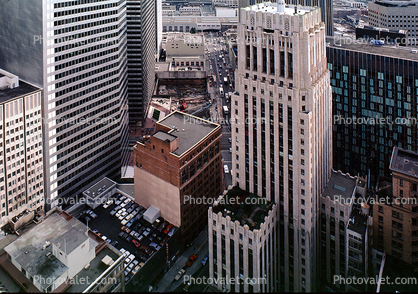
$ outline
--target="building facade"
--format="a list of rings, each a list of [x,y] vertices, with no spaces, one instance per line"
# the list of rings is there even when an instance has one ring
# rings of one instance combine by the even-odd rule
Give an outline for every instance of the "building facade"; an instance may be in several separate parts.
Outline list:
[[[176,226],[180,227],[181,233],[182,246],[191,243],[205,227],[207,223],[207,211],[211,200],[219,196],[222,190],[222,173],[220,143],[221,133],[221,126],[196,117],[176,111],[156,123],[156,132],[143,142],[138,142],[134,148],[135,176],[134,180],[135,190],[135,202],[147,208],[152,205],[160,209],[161,216]]]
[[[373,231],[375,232],[373,236],[373,247],[379,251],[396,258],[403,260],[414,267],[415,272],[418,272],[418,203],[417,199],[418,193],[418,154],[395,146],[390,163],[391,179],[380,178],[376,187],[376,203],[373,207]],[[377,200],[383,199],[383,201]]]
[[[321,251],[320,258],[320,275],[321,285],[320,289],[324,291],[329,288],[334,291],[339,290],[345,290],[345,284],[340,284],[341,280],[334,282],[334,276],[346,277],[347,251],[347,246],[352,246],[347,237],[349,235],[347,228],[351,223],[353,211],[357,209],[358,199],[365,199],[366,193],[366,181],[358,177],[354,177],[339,171],[333,171],[330,179],[321,197],[320,244]],[[364,246],[356,249],[364,248]]]
[[[343,38],[336,44],[332,38],[327,48],[328,67],[331,73],[331,79],[333,102],[333,144],[334,162],[333,167],[338,170],[345,170],[364,177],[370,174],[371,183],[376,183],[378,176],[389,176],[390,172],[387,162],[390,162],[393,147],[399,147],[417,152],[417,119],[418,56],[406,48],[391,48],[387,46],[377,46],[370,44],[346,42]],[[382,124],[379,119],[384,119]]]
[[[8,222],[18,223],[19,215],[28,210],[32,212],[36,210],[42,210],[44,205],[43,146],[42,142],[43,134],[42,103],[42,89],[22,81],[16,76],[0,69],[0,127],[1,131],[0,138],[0,149],[1,155],[0,162],[0,228]]]
[[[44,162],[45,203],[48,208],[63,204],[59,199],[77,195],[93,180],[105,175],[114,178],[121,174],[121,165],[125,165],[128,160],[127,98],[126,67],[126,2],[117,0],[104,1],[61,1],[38,0],[29,2],[18,0],[3,3],[0,18],[0,36],[2,40],[0,47],[0,67],[17,75],[27,81],[42,86],[43,90],[42,98],[44,125],[43,147],[45,151]]]
[[[156,0],[155,3],[155,19],[156,37],[155,35],[156,41],[156,61],[158,61],[158,59],[161,53],[162,47],[162,0]]]
[[[418,22],[418,1],[415,0],[411,1],[402,1],[385,0],[381,1],[368,2],[368,14],[369,24],[372,26],[397,30],[403,30],[407,31],[407,45],[416,47],[418,44],[418,32],[416,29]]]
[[[326,67],[325,44],[325,27],[318,8],[298,7],[295,15],[296,7],[265,3],[241,10],[241,19],[238,28],[238,38],[245,41],[238,42],[238,66],[235,85],[237,92],[231,99],[231,131],[233,153],[232,164],[234,170],[233,183],[278,204],[280,241],[278,248],[280,255],[280,283],[284,291],[314,291],[317,277],[318,253],[318,236],[320,196],[331,174],[332,152],[331,88],[329,82],[329,72]]]
[[[270,202],[265,199],[235,187],[219,197],[213,207],[210,207],[208,213],[209,277],[219,281],[223,280],[227,282],[216,284],[217,288],[222,291],[259,293],[264,292],[275,292],[278,288],[278,258],[276,249],[278,245],[278,224],[277,205]],[[244,213],[239,213],[241,208]]]
[[[133,125],[137,125],[145,119],[148,106],[151,99],[154,88],[155,78],[154,67],[155,69],[155,51],[157,46],[156,31],[157,31],[156,24],[156,4],[154,0],[126,0],[127,12],[127,32],[128,64],[128,93],[129,115],[129,124]]]

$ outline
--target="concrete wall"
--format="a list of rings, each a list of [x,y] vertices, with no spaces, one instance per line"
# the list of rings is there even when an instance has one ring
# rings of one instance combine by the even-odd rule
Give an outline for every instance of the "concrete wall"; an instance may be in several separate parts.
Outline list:
[[[151,205],[153,205],[161,210],[161,217],[178,227],[181,225],[180,191],[176,186],[164,181],[140,168],[135,165],[135,174],[134,178],[135,192],[135,202],[147,208]]]

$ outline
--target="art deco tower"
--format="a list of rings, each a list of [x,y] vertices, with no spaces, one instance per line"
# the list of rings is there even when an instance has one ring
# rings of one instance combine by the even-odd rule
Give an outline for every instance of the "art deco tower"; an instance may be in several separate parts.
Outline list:
[[[329,71],[327,68],[325,48],[325,25],[321,20],[320,8],[285,5],[283,1],[277,4],[266,3],[254,5],[241,10],[241,18],[238,28],[238,68],[236,74],[236,91],[231,100],[233,165],[233,181],[242,188],[278,204],[279,212],[279,275],[283,291],[315,291],[318,251],[318,224],[319,198],[330,176],[332,160],[332,103]]]

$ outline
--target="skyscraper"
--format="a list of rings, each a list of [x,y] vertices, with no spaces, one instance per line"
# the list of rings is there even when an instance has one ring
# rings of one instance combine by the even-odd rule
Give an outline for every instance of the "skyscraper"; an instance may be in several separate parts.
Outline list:
[[[417,116],[417,101],[418,93],[414,90],[418,85],[418,56],[409,49],[390,46],[376,46],[372,44],[358,43],[343,39],[337,41],[329,38],[330,44],[326,47],[328,67],[331,73],[331,83],[333,90],[333,119],[334,165],[335,170],[349,171],[353,174],[359,174],[364,177],[368,175],[370,169],[370,181],[375,184],[379,175],[390,176],[389,163],[391,158],[392,151],[395,146],[417,152],[418,135],[416,122]]]
[[[325,24],[321,21],[320,8],[285,6],[283,2],[278,5],[266,3],[246,8],[241,11],[241,18],[238,28],[238,59],[238,68],[236,74],[236,84],[237,94],[232,95],[231,104],[233,165],[233,181],[242,188],[279,204],[279,249],[280,282],[284,291],[315,291],[316,270],[318,250],[317,246],[319,198],[330,176],[332,159],[332,149],[331,90],[325,54]]]
[[[162,46],[162,0],[156,0],[155,3],[155,25],[156,37],[155,35],[156,41],[156,55],[158,59],[161,52]]]
[[[97,0],[83,1],[36,0],[32,1],[17,0],[15,1],[1,1],[0,22],[0,67],[12,72],[27,81],[38,84],[43,88],[44,122],[44,160],[46,204],[50,207],[60,205],[58,198],[77,195],[95,179],[101,176],[117,177],[120,173],[121,164],[126,165],[127,160],[123,146],[127,146],[127,103],[126,62],[127,58],[126,41],[126,2],[117,0],[101,1]]]
[[[418,33],[415,28],[418,23],[418,0],[408,1],[384,0],[380,1],[372,1],[368,3],[369,24],[375,27],[401,30],[405,30],[407,35],[407,45],[414,46],[418,46]]]
[[[42,135],[43,131],[42,118],[42,90],[21,80],[13,74],[0,70],[0,151],[0,227],[26,210],[32,211],[43,208],[44,202],[43,152]]]
[[[156,15],[155,11],[156,7],[155,0],[126,0],[127,6],[128,62],[128,93],[129,115],[129,124],[135,125],[142,121],[145,117],[148,105],[154,89],[155,75],[155,68],[156,36]]]
[[[321,20],[325,23],[326,29],[326,36],[333,36],[333,4],[332,0],[286,0],[286,4],[306,6],[315,6],[320,7],[321,11]],[[242,8],[260,3],[267,2],[264,0],[239,0],[239,9]],[[277,2],[277,0],[271,0],[271,2]]]

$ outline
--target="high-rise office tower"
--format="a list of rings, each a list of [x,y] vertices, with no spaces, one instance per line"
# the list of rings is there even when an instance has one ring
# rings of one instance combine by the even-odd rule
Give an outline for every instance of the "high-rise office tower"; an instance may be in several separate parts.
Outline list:
[[[0,67],[17,75],[23,79],[39,85],[43,88],[44,148],[44,163],[46,204],[52,207],[62,204],[58,198],[77,195],[93,180],[104,175],[115,178],[120,174],[121,164],[126,165],[127,157],[122,146],[127,146],[127,101],[126,64],[127,60],[126,37],[126,2],[117,0],[102,1],[96,0],[80,1],[42,0],[26,1],[22,0],[10,1],[2,0],[0,4]]]
[[[333,29],[333,4],[332,0],[285,0],[286,4],[306,6],[316,6],[320,7],[321,11],[321,20],[325,23],[326,27],[326,36],[334,36]],[[267,2],[264,0],[239,0],[239,9],[242,8],[260,3]],[[279,0],[271,0],[271,2],[276,2]]]
[[[32,211],[43,208],[44,202],[43,152],[42,135],[43,131],[42,118],[42,90],[21,80],[13,74],[0,70],[0,165],[0,228],[9,221],[17,223],[16,216],[27,210]]]
[[[405,48],[393,48],[393,46],[377,46],[370,44],[362,44],[354,43],[350,40],[334,40],[329,38],[330,44],[326,47],[328,67],[331,73],[331,83],[333,90],[333,152],[335,161],[333,165],[336,170],[349,171],[353,174],[359,174],[364,177],[370,174],[370,181],[375,184],[379,175],[390,176],[390,171],[387,162],[390,162],[392,151],[395,146],[417,152],[418,136],[416,120],[417,116],[417,100],[418,94],[415,89],[418,85],[418,56],[409,49]]]
[[[317,241],[319,198],[330,176],[332,159],[332,119],[331,90],[325,54],[325,24],[321,21],[320,8],[285,6],[283,1],[280,5],[266,3],[246,8],[241,11],[241,18],[238,28],[238,38],[244,41],[238,42],[238,68],[236,74],[236,84],[237,94],[232,96],[231,103],[233,164],[233,181],[242,188],[266,198],[271,201],[279,204],[279,249],[280,281],[285,291],[315,291],[317,256],[318,252]]]
[[[156,21],[155,19],[156,15],[155,11],[156,7],[155,0],[126,0],[127,6],[128,61],[128,93],[129,115],[129,124],[135,125],[142,121],[145,117],[148,105],[154,89],[155,73],[156,32]]]
[[[155,16],[156,42],[156,53],[157,61],[159,57],[161,52],[162,46],[162,0],[156,0],[155,3]]]
[[[407,35],[407,45],[414,46],[418,46],[418,31],[415,29],[418,24],[418,0],[407,1],[387,0],[383,0],[381,1],[372,1],[368,3],[369,24],[375,27],[399,30],[405,30]]]

